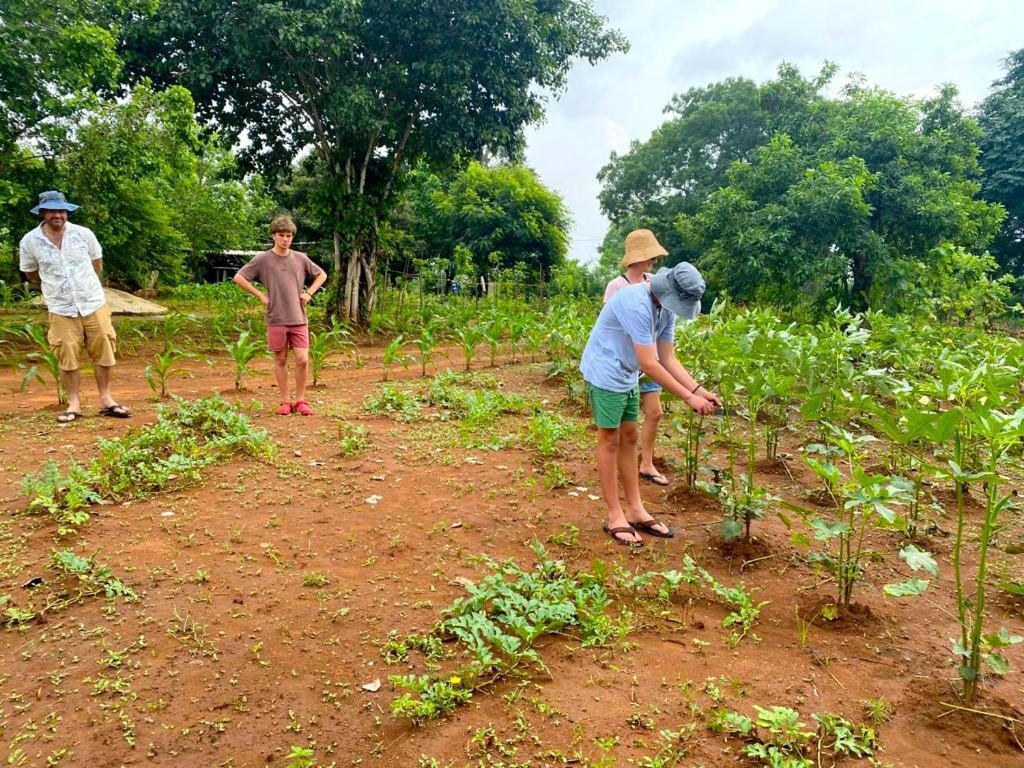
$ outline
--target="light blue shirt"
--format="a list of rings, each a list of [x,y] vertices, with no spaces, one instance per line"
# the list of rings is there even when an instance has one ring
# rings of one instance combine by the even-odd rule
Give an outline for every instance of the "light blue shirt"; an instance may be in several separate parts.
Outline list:
[[[654,307],[648,283],[641,283],[618,290],[604,306],[591,332],[579,366],[585,380],[596,387],[614,392],[628,392],[637,386],[640,372],[638,359],[633,345],[653,345],[656,340],[672,342],[674,338],[675,315],[666,309]]]

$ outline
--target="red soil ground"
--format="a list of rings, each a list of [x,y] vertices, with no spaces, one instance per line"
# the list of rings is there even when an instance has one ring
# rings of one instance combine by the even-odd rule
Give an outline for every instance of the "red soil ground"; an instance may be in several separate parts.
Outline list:
[[[975,707],[1016,721],[955,710],[959,686],[948,647],[953,635],[949,540],[940,532],[926,542],[939,558],[941,573],[925,599],[886,599],[879,585],[906,577],[896,537],[878,537],[879,559],[857,597],[867,611],[834,623],[812,622],[802,644],[798,615],[833,594],[801,558],[784,523],[774,517],[755,524],[756,542],[750,551],[723,547],[717,536],[719,513],[710,500],[644,485],[647,508],[680,531],[673,541],[652,540],[634,555],[601,534],[602,510],[588,432],[561,462],[575,485],[546,491],[529,451],[464,449],[451,444],[449,427],[437,422],[399,423],[361,411],[362,398],[379,386],[380,371],[370,350],[366,369],[332,368],[310,398],[317,415],[278,417],[268,364],[260,363],[247,392],[234,393],[230,360],[190,364],[194,377],[173,380],[172,391],[188,399],[222,390],[281,446],[275,464],[243,460],[209,470],[204,483],[127,504],[100,506],[77,538],[58,544],[53,523],[27,514],[19,481],[47,461],[94,457],[97,440],[152,421],[156,405],[144,381],[142,359],[131,359],[116,371],[116,394],[136,412],[129,422],[92,416],[66,428],[54,423],[53,393],[37,384],[22,394],[13,371],[0,376],[0,593],[25,601],[24,581],[43,574],[50,549],[64,545],[95,556],[139,592],[137,604],[93,598],[21,631],[0,632],[0,756],[42,766],[63,748],[72,752],[53,764],[80,766],[285,766],[290,745],[313,746],[317,764],[415,766],[427,755],[442,765],[557,765],[602,757],[595,740],[615,737],[614,766],[655,754],[659,730],[695,725],[682,766],[753,765],[738,755],[740,743],[709,732],[702,716],[721,705],[752,715],[754,704],[794,706],[809,724],[811,712],[834,712],[862,722],[862,701],[884,697],[893,715],[880,727],[880,764],[911,768],[1024,766],[1021,645],[1009,651],[1011,675],[988,685]],[[688,552],[727,585],[743,580],[767,602],[753,637],[729,648],[721,604],[679,596],[665,616],[657,606],[640,607],[627,645],[585,650],[569,637],[546,638],[540,652],[551,673],[500,684],[448,718],[417,728],[389,716],[390,675],[424,670],[421,662],[386,666],[379,650],[389,631],[427,630],[463,588],[454,580],[485,575],[477,554],[532,564],[529,540],[563,532],[570,524],[580,530],[577,546],[549,548],[581,569],[598,560],[636,570],[674,568]],[[541,367],[504,365],[490,370],[506,389],[549,401],[549,407],[584,421],[563,399],[563,387],[545,381]],[[794,459],[785,470],[766,464],[758,480],[787,499],[798,500],[814,485],[813,475]],[[336,433],[341,418],[368,426],[373,447],[354,459],[339,456]],[[997,596],[991,606],[989,625],[1024,634],[1023,602]],[[1021,556],[995,551],[994,574],[1021,573]],[[1019,512],[999,543],[1021,541]],[[316,571],[330,579],[320,590],[303,584],[303,576]],[[797,457],[801,436],[787,433],[781,450]],[[95,692],[100,675],[118,683],[121,692]],[[475,731],[491,724],[495,738],[470,740]],[[120,668],[109,667],[110,651],[126,651]],[[84,387],[87,413],[95,413],[94,389]],[[671,456],[678,450],[665,438],[658,453]],[[360,687],[378,678],[384,683],[376,693]]]

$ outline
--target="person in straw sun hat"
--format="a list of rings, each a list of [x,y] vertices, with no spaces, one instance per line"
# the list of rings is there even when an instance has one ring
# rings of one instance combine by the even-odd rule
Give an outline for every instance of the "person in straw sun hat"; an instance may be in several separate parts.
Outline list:
[[[649,229],[639,229],[630,233],[625,240],[625,253],[620,263],[624,272],[609,282],[604,293],[605,304],[622,288],[648,281],[656,260],[668,254]],[[644,375],[640,381],[640,409],[644,415],[643,428],[640,435],[640,454],[639,477],[659,486],[669,486],[669,480],[654,466],[654,448],[659,424],[663,414],[661,403],[662,386]]]
[[[684,261],[671,268],[662,268],[647,280],[618,287],[608,297],[588,339],[580,364],[598,433],[596,460],[601,488],[607,508],[607,521],[603,528],[617,543],[628,546],[642,546],[640,531],[656,537],[671,538],[675,532],[651,516],[644,507],[639,490],[639,470],[636,458],[640,393],[639,372],[678,397],[700,414],[711,414],[720,402],[718,396],[698,384],[676,358],[673,341],[676,316],[690,321],[699,314],[705,283],[694,266]],[[623,265],[643,264],[649,267],[657,257],[668,255],[651,231],[641,229],[628,234]],[[626,503],[620,504],[618,489],[620,478]]]

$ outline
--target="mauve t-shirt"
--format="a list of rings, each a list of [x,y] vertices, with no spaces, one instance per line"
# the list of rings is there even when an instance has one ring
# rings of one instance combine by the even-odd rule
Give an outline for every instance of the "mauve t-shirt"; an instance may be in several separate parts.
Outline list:
[[[299,296],[305,288],[307,278],[311,279],[323,273],[322,269],[308,258],[306,254],[290,250],[285,256],[278,256],[272,249],[257,255],[239,270],[238,274],[250,282],[255,280],[261,283],[267,291],[269,299],[265,315],[267,325],[286,326],[308,324],[306,313]]]

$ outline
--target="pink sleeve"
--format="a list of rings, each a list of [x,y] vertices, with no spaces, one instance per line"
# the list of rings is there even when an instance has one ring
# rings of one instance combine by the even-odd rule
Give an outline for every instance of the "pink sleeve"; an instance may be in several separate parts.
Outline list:
[[[629,284],[625,278],[620,275],[609,282],[606,287],[604,294],[603,300],[606,304],[616,292]]]

